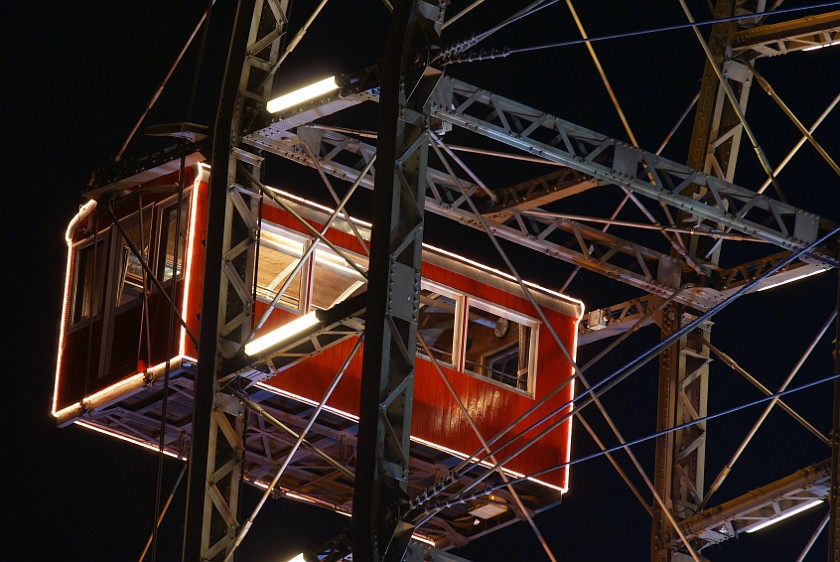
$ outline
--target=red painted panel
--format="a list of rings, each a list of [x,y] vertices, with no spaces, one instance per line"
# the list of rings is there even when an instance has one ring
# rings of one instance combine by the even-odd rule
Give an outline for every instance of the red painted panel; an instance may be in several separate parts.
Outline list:
[[[554,388],[570,378],[572,370],[546,328],[542,325],[539,331],[535,397],[529,397],[476,377],[442,366],[443,372],[484,438],[490,440]],[[428,360],[418,357],[416,364],[412,424],[412,436],[467,455],[477,453],[484,457],[480,442],[437,370]],[[287,370],[265,382],[269,385],[318,403],[333,377],[351,349],[353,342],[348,341]],[[568,421],[539,439],[537,443],[504,464],[506,468],[527,475],[556,466],[568,459]],[[530,301],[424,262],[422,272],[424,277],[534,318],[538,317]],[[359,353],[329,401],[329,406],[352,415],[357,415],[360,384],[361,353]],[[572,396],[572,386],[568,385],[516,426],[514,432],[521,432],[540,418],[568,404]],[[575,319],[550,310],[543,310],[563,343],[573,353]],[[497,456],[498,461],[520,449],[526,440],[542,432],[547,424],[526,433],[509,444]],[[567,470],[556,470],[538,477],[542,481],[560,487],[567,486]],[[498,440],[494,448],[506,443],[513,435]]]

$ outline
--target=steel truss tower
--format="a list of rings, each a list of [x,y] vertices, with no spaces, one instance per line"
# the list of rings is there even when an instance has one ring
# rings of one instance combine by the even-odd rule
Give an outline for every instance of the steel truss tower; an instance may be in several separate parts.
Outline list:
[[[745,115],[753,81],[784,105],[754,66],[757,59],[831,44],[837,41],[840,13],[834,11],[776,24],[766,22],[765,5],[719,0],[708,40],[695,25],[694,32],[706,58],[686,165],[449,76],[443,69],[472,48],[478,39],[449,50],[438,50],[444,13],[442,4],[418,0],[394,3],[390,45],[379,88],[349,88],[337,98],[331,94],[266,122],[265,105],[272,93],[273,77],[283,62],[287,4],[273,0],[240,2],[214,136],[209,223],[222,226],[208,232],[205,286],[201,332],[218,336],[201,338],[196,387],[184,560],[228,560],[245,531],[238,505],[244,410],[229,363],[248,341],[258,224],[263,158],[278,156],[374,190],[374,223],[365,329],[365,359],[353,522],[355,560],[401,560],[414,527],[424,522],[406,491],[413,357],[419,289],[419,255],[425,210],[508,243],[626,284],[642,294],[629,301],[591,311],[580,338],[582,344],[631,333],[654,321],[662,332],[661,343],[604,385],[591,386],[578,369],[583,388],[579,408],[594,404],[612,425],[599,396],[653,357],[659,356],[659,390],[654,471],[650,479],[631,454],[630,458],[649,488],[652,522],[651,561],[703,559],[700,551],[817,500],[830,499],[830,549],[838,553],[837,412],[830,432],[834,464],[819,463],[718,506],[712,499],[738,456],[711,482],[706,473],[708,407],[711,363],[716,356],[736,370],[745,371],[712,340],[712,315],[744,294],[838,266],[838,229],[831,220],[785,202],[774,171]],[[591,226],[586,218],[563,212],[557,202],[613,186],[640,208],[665,241],[665,250]],[[483,149],[486,155],[552,165],[556,170],[511,187],[488,186],[447,141],[447,130],[464,130],[512,151]],[[381,103],[377,146],[355,131],[317,124],[316,119],[371,100]],[[748,140],[769,180],[758,189],[737,185],[735,173],[741,144]],[[779,250],[728,268],[719,263],[726,242],[759,242]],[[806,139],[818,146],[811,133],[791,115]],[[625,446],[625,439],[614,426],[611,440]],[[375,173],[366,165],[376,153]],[[689,23],[695,18],[682,3]],[[614,215],[603,224],[620,224]],[[837,170],[830,153],[823,157]]]

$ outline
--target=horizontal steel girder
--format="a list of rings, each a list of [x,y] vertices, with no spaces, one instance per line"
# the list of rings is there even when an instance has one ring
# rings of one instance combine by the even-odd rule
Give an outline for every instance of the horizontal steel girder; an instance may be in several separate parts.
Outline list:
[[[803,50],[827,46],[840,38],[840,10],[804,17],[795,20],[753,27],[735,33],[732,43],[733,57],[743,60],[750,60],[761,57],[775,56]]]
[[[806,504],[827,498],[830,485],[830,459],[800,470],[793,474],[724,503],[716,507],[709,508],[681,522],[681,526],[691,542],[698,550],[736,537],[772,520],[781,518]]]
[[[793,251],[803,247],[830,224],[817,216],[654,155],[471,86],[448,78],[444,79],[460,104],[443,110],[439,104],[433,111],[438,116],[569,168],[569,190],[587,189],[612,183],[691,213],[698,223],[706,217],[744,233]],[[517,195],[488,208],[479,204],[485,221],[496,236],[620,281],[655,295],[669,297],[676,289],[657,282],[658,265],[666,261],[673,267],[674,257],[568,219],[545,219],[530,217],[527,225],[521,218],[518,208],[530,208],[529,197],[548,200],[563,196],[563,190],[554,187]],[[245,143],[353,183],[359,177],[359,170],[375,153],[375,147],[339,132],[309,126],[287,116],[244,137]],[[481,196],[478,185],[430,167],[427,176],[427,209],[475,229],[483,228],[460,191]],[[716,305],[735,289],[724,272],[716,272],[710,286],[683,291],[675,300],[702,311]],[[765,280],[768,285],[791,276],[790,269],[802,267],[815,271],[837,267],[834,253],[820,250],[802,258],[813,263],[799,263]],[[332,112],[344,105],[330,94],[304,112],[314,116]],[[706,198],[697,201],[680,193],[694,182],[709,187]],[[376,99],[376,87],[368,87],[361,96],[351,94],[355,103]],[[359,182],[370,190],[374,182],[371,172]],[[572,244],[556,240],[559,233],[575,239]],[[468,112],[482,110],[486,120],[475,118]],[[764,215],[754,221],[746,219],[748,213]],[[536,142],[535,136],[549,142]],[[317,166],[310,154],[317,155]]]
[[[704,220],[709,220],[728,228],[757,238],[791,251],[801,249],[817,239],[819,233],[830,229],[829,222],[811,213],[664,158],[490,92],[451,78],[445,78],[444,89],[451,90],[453,103],[446,107],[439,105],[433,106],[432,115],[446,122],[469,130],[548,161],[564,165],[588,175],[605,184],[617,185],[691,215],[698,224]],[[813,252],[809,257],[837,267],[837,259],[828,253]],[[696,200],[687,194],[692,184],[706,188],[706,194]],[[760,212],[763,216],[753,219]],[[762,224],[767,219],[769,226]]]
[[[679,263],[668,255],[574,221],[565,220],[533,221],[541,230],[537,232],[532,231],[522,222],[515,222],[508,226],[488,218],[484,219],[495,236],[623,282],[649,293],[667,297],[673,293],[674,288],[658,282],[655,273],[662,262]],[[473,183],[458,179],[430,167],[427,176],[426,210],[475,229],[482,229],[479,219],[469,208],[465,198],[460,195],[460,188],[471,194],[479,188]],[[375,147],[349,137],[330,131],[321,135],[318,151],[312,150],[314,154],[322,154],[316,166],[326,173],[349,182],[358,179],[360,164],[375,154]],[[302,145],[301,138],[289,137],[281,141],[262,136],[259,130],[245,138],[244,142],[314,169],[316,164]],[[677,301],[704,311],[719,302],[714,290],[699,289],[682,292]],[[574,239],[574,246],[570,248],[554,239],[560,234],[567,234]],[[360,185],[371,189],[373,184],[372,176],[361,179]],[[348,162],[348,156],[353,156],[361,162]],[[589,247],[597,248],[590,256]]]

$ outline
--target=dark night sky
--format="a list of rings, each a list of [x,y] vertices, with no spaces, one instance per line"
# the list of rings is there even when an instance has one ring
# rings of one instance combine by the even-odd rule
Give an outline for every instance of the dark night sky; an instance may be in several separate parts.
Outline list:
[[[204,2],[135,1],[9,4],[3,8],[5,162],[7,245],[12,251],[4,282],[12,313],[8,316],[4,349],[13,366],[5,375],[12,414],[4,416],[11,444],[3,460],[14,559],[107,562],[136,560],[151,528],[158,467],[156,455],[75,427],[58,430],[49,414],[65,260],[64,229],[82,200],[80,193],[91,171],[115,156],[197,21]],[[654,151],[691,98],[700,81],[702,54],[689,29],[601,43],[595,46],[642,147]],[[836,275],[828,273],[788,288],[753,296],[716,318],[714,341],[772,388],[778,386],[835,305]],[[561,506],[535,519],[560,560],[647,560],[650,519],[602,458],[572,468],[571,492]],[[626,137],[583,46],[575,46],[451,68],[455,76],[619,139]],[[280,75],[289,88],[330,73],[350,71],[373,62],[384,46],[386,12],[377,1],[333,0]],[[241,549],[243,562],[280,562],[331,537],[348,521],[337,516],[280,501],[269,504]],[[830,452],[777,413],[749,448],[750,458],[731,477],[720,499],[731,497],[829,456]],[[806,125],[811,124],[840,88],[839,48],[760,61],[759,68]],[[840,181],[809,146],[780,179],[791,203],[840,222]],[[591,37],[684,22],[678,2],[641,1],[612,6],[598,1],[577,7]],[[703,553],[712,560],[794,560],[825,512],[822,506],[788,524],[784,533],[749,536]],[[644,436],[653,430],[657,367],[653,362],[604,400],[628,440]],[[233,2],[217,1],[191,120],[211,125]],[[482,539],[456,553],[473,560],[545,560],[539,544],[523,523]],[[522,46],[578,38],[565,6],[559,4],[489,41],[488,45]],[[764,93],[754,85],[748,114],[769,116],[751,121],[771,162],[778,162],[800,136]],[[185,120],[200,36],[144,125]],[[710,424],[709,480],[722,466],[760,412],[760,406]],[[591,308],[613,304],[633,295],[622,285],[584,274],[568,290]],[[760,397],[731,372],[721,369],[714,374],[710,412],[720,411]],[[815,425],[828,433],[830,418],[829,387],[789,398]],[[161,533],[158,560],[179,560],[181,495]],[[597,368],[595,381],[658,340],[658,334],[647,330]],[[515,257],[522,270],[548,286],[559,286],[568,269],[546,270],[534,257],[521,253]],[[831,374],[828,338],[823,339],[797,381],[802,383]],[[840,160],[840,117],[835,112],[815,134],[835,160]],[[736,182],[752,189],[762,177],[749,146],[744,143]],[[478,29],[509,14],[508,3],[490,2],[480,11],[485,24],[464,21]],[[169,458],[161,466],[164,497],[181,467]],[[452,239],[452,225],[430,224],[429,241]],[[578,428],[572,457],[591,453],[595,449]],[[687,150],[684,133],[664,153],[681,162]],[[139,155],[158,141],[137,136],[128,151]],[[633,449],[644,463],[652,463],[652,442]],[[300,20],[316,2],[297,0],[294,16]],[[691,2],[697,21],[709,18],[702,2]],[[824,538],[808,560],[824,560]],[[282,182],[296,171],[272,168]],[[491,259],[477,244],[475,258]],[[249,487],[245,503],[258,497]]]

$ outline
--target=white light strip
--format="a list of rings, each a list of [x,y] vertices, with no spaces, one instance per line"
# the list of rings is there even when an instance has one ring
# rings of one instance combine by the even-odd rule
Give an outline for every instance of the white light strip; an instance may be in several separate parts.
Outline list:
[[[253,356],[317,324],[319,320],[316,315],[315,311],[313,311],[292,321],[263,336],[257,338],[245,345],[244,351],[246,355]]]
[[[797,281],[801,279],[827,271],[827,269],[819,269],[804,274],[787,279],[760,288],[756,291],[758,292],[770,289],[789,283]]]
[[[264,383],[257,383],[255,386],[274,394],[297,400],[312,406],[317,406],[318,402]],[[455,457],[462,459],[466,459],[468,455],[464,453],[434,442],[422,439],[412,435],[409,440],[446,453]],[[534,477],[526,477],[527,480],[531,481],[564,494],[568,492],[568,464],[566,467],[567,474],[566,481],[566,486],[561,487],[556,485]],[[325,406],[325,410],[355,422],[359,422],[359,417],[342,410]],[[518,472],[502,467],[503,472],[518,479],[526,476],[522,473]],[[488,468],[493,468],[493,464],[486,460],[478,463]],[[570,422],[567,437],[567,444],[571,441],[571,424]],[[570,451],[567,455],[567,463],[570,456]]]
[[[57,411],[60,378],[70,305],[72,280],[72,275],[74,267],[73,261],[75,256],[74,247],[74,235],[79,224],[91,214],[98,204],[95,200],[90,200],[81,207],[79,211],[69,223],[65,233],[65,240],[68,252],[66,261],[64,293],[62,306],[56,364],[51,412],[54,416]],[[93,252],[97,253],[96,240],[93,244]]]
[[[83,421],[76,421],[74,424],[123,441],[140,446],[151,451],[160,452],[159,446],[154,446],[147,442],[91,423]],[[186,457],[181,457],[167,450],[163,450],[163,454],[176,459],[186,460]]]
[[[840,45],[840,40],[836,40],[826,44],[822,44],[802,49],[804,51],[811,51],[821,49],[827,47],[838,45]]]
[[[194,180],[191,197],[188,223],[185,228],[189,229],[186,243],[185,260],[183,267],[184,273],[184,288],[180,313],[185,319],[189,313],[188,309],[191,295],[190,289],[192,282],[195,256],[199,242],[197,238],[197,224],[199,204],[206,197],[202,191],[209,188],[208,183],[209,179],[207,169],[199,165],[199,171]],[[179,340],[179,354],[184,355],[187,351],[187,327],[181,324]]]
[[[799,513],[823,503],[823,500],[813,500],[773,518],[767,520],[757,525],[746,530],[747,533],[752,533],[784,520]]]
[[[271,100],[267,103],[266,108],[269,113],[275,113],[310,100],[319,96],[340,88],[334,76],[332,76]]]

